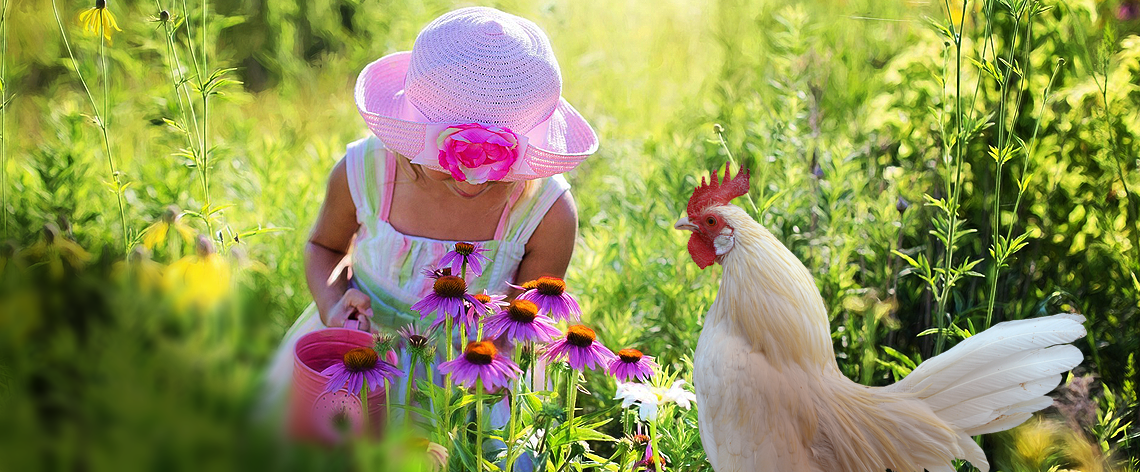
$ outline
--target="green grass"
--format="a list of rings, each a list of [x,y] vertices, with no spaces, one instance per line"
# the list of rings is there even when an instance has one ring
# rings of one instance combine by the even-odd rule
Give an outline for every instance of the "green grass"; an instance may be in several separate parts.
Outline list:
[[[933,327],[952,326],[975,333],[988,323],[1065,311],[1083,312],[1090,321],[1082,372],[1098,376],[1089,396],[1100,411],[1138,424],[1134,352],[1140,349],[1140,176],[1138,168],[1140,45],[1137,22],[1115,20],[1115,2],[1045,3],[1027,38],[1001,3],[969,3],[959,72],[954,41],[929,23],[948,25],[942,2],[815,1],[619,2],[589,1],[492,1],[491,5],[534,20],[548,32],[562,68],[565,97],[587,117],[602,139],[601,151],[569,175],[581,218],[580,236],[567,280],[607,346],[637,345],[683,375],[717,283],[716,269],[699,271],[685,253],[685,236],[671,228],[698,179],[728,159],[713,126],[722,124],[727,148],[753,172],[753,198],[763,209],[761,221],[810,267],[830,309],[836,350],[843,373],[866,384],[885,384],[959,337],[919,334]],[[124,31],[113,35],[104,76],[98,38],[80,32],[73,18],[90,4],[57,2],[77,63],[69,61],[49,1],[10,2],[4,73],[4,219],[0,303],[0,455],[15,469],[174,469],[348,466],[368,459],[303,450],[280,455],[269,437],[245,422],[257,399],[257,378],[284,331],[311,300],[304,282],[301,250],[323,195],[326,176],[348,143],[368,133],[350,98],[357,71],[380,55],[410,49],[417,31],[435,16],[467,2],[410,2],[406,5],[340,0],[211,4],[204,29],[197,2],[161,3],[178,21],[189,17],[196,52],[207,51],[206,72],[232,66],[231,83],[209,99],[208,144],[200,147],[162,119],[185,123],[171,80],[169,47],[154,2],[109,3]],[[199,232],[224,234],[216,244],[238,270],[236,295],[211,312],[185,308],[161,294],[143,295],[116,268],[125,247],[171,205],[211,216],[183,219]],[[921,280],[905,256],[942,268],[947,258],[934,221],[952,215],[925,203],[954,196],[959,195],[954,265],[977,259],[979,277]],[[53,276],[50,253],[31,252],[49,223],[94,255],[91,260]],[[1140,456],[1133,429],[1105,431],[1106,420],[1076,428],[1120,460]],[[701,470],[699,442],[686,441],[680,427],[662,447],[685,470]],[[613,384],[589,376],[589,395],[577,400],[590,412],[612,406]],[[997,267],[989,252],[997,235],[1025,233],[1027,244]],[[192,243],[156,249],[153,259],[165,265],[194,252]],[[173,36],[183,73],[193,74],[184,23]],[[954,146],[959,114],[983,124],[964,146]],[[998,166],[987,150],[1018,142],[1028,151]],[[96,115],[106,117],[111,151],[120,174],[112,175]],[[123,234],[117,196],[104,184],[118,178],[129,184],[121,193],[128,236]],[[1010,80],[991,80],[973,63],[984,58]],[[1014,457],[998,465],[1012,471],[1034,461]],[[997,437],[984,443],[993,452],[1016,440]],[[1019,78],[993,54],[1018,60]],[[1061,453],[1045,465],[1077,467]],[[75,70],[92,86],[89,100]],[[204,163],[210,195],[202,193]],[[994,43],[982,42],[988,24]],[[964,101],[955,101],[959,77]]]

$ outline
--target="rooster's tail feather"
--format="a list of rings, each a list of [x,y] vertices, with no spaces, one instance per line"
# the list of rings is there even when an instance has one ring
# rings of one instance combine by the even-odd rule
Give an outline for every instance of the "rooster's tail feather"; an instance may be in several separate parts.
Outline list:
[[[1068,344],[1084,336],[1083,317],[1071,313],[1052,316],[1000,323],[963,341],[950,350],[923,363],[904,379],[888,388],[894,391],[911,393],[924,400],[938,416],[962,433],[959,441],[961,448],[973,457],[962,457],[980,468],[986,460],[969,436],[1006,430],[1025,422],[1034,412],[1052,405],[1052,400],[1044,395],[1055,388],[1061,380],[1060,373],[1070,370],[1084,360],[1080,350]]]

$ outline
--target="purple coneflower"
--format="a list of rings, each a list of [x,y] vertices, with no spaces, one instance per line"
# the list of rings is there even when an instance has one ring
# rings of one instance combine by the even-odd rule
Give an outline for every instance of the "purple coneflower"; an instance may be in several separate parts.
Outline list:
[[[580,317],[581,312],[578,303],[565,291],[566,285],[563,279],[547,276],[543,276],[534,281],[525,283],[521,286],[515,286],[527,290],[516,298],[536,302],[541,313],[547,314],[556,321],[577,321]]]
[[[646,446],[646,451],[642,460],[635,462],[634,466],[634,470],[644,470],[648,472],[660,472],[665,470],[665,462],[663,457],[653,453],[652,444]]]
[[[658,368],[658,364],[654,362],[654,358],[650,356],[646,356],[640,351],[636,349],[629,348],[618,351],[617,357],[609,362],[607,372],[621,382],[627,382],[636,379],[644,381],[653,374],[654,370]]]
[[[468,317],[476,323],[489,313],[495,313],[510,305],[505,300],[507,295],[488,295],[484,289],[483,293],[475,294],[474,297],[483,304],[482,310],[473,305],[468,305]]]
[[[413,305],[411,309],[420,313],[422,319],[432,313],[439,312],[436,321],[432,323],[433,328],[443,323],[445,317],[450,317],[456,322],[463,322],[465,317],[465,301],[478,308],[485,305],[467,292],[467,284],[462,278],[450,275],[440,275],[434,282],[432,291],[422,299]]]
[[[533,301],[516,299],[510,303],[507,308],[487,318],[484,326],[487,336],[496,338],[505,334],[510,341],[515,343],[524,342],[547,342],[561,334],[549,318],[538,313],[538,306]]]
[[[471,271],[476,277],[482,276],[483,266],[492,260],[480,253],[488,251],[488,249],[483,247],[480,243],[458,242],[455,245],[453,250],[446,253],[440,261],[439,266],[445,267],[450,265],[451,273],[456,274],[461,273],[464,262]]]
[[[510,379],[516,378],[520,371],[514,363],[500,355],[493,343],[489,340],[470,342],[462,355],[451,361],[441,363],[438,368],[441,373],[451,373],[455,382],[459,385],[468,388],[474,388],[477,380],[482,380],[483,389],[489,393],[500,387],[507,387]]]
[[[465,307],[463,316],[453,318],[453,326],[458,326],[462,325],[466,330],[469,336],[468,341],[474,340],[479,322],[488,311],[496,311],[501,306],[508,304],[502,300],[506,299],[505,295],[489,295],[485,292],[471,296],[480,303],[477,304],[468,302],[464,303]],[[434,320],[429,329],[435,330],[445,323],[445,319],[442,315]]]
[[[368,348],[354,348],[345,353],[341,362],[333,364],[321,371],[322,375],[329,376],[324,393],[334,392],[342,388],[353,394],[360,392],[362,388],[367,387],[369,391],[382,387],[385,379],[390,381],[404,374],[401,370],[380,359],[375,350]]]
[[[1128,21],[1136,19],[1140,14],[1140,3],[1135,0],[1126,0],[1121,2],[1118,8],[1116,16],[1119,20]]]
[[[616,356],[607,348],[597,341],[595,331],[583,325],[573,325],[567,329],[565,337],[555,341],[549,345],[545,354],[546,359],[553,362],[567,360],[572,368],[580,371],[586,368],[593,369],[604,366]]]

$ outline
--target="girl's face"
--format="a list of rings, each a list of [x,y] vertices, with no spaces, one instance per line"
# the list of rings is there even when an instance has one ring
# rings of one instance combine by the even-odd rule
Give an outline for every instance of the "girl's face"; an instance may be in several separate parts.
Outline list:
[[[475,198],[492,187],[493,182],[487,182],[480,184],[472,184],[454,180],[449,173],[437,171],[426,167],[421,167],[427,177],[433,180],[442,182],[457,195],[464,198]]]

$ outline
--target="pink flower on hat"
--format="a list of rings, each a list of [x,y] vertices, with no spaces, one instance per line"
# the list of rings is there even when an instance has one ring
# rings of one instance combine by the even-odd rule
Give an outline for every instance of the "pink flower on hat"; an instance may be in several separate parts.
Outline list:
[[[439,165],[450,173],[455,180],[475,184],[479,184],[492,180],[500,180],[510,172],[511,167],[519,156],[519,139],[513,132],[505,128],[469,123],[444,129],[437,139]]]

